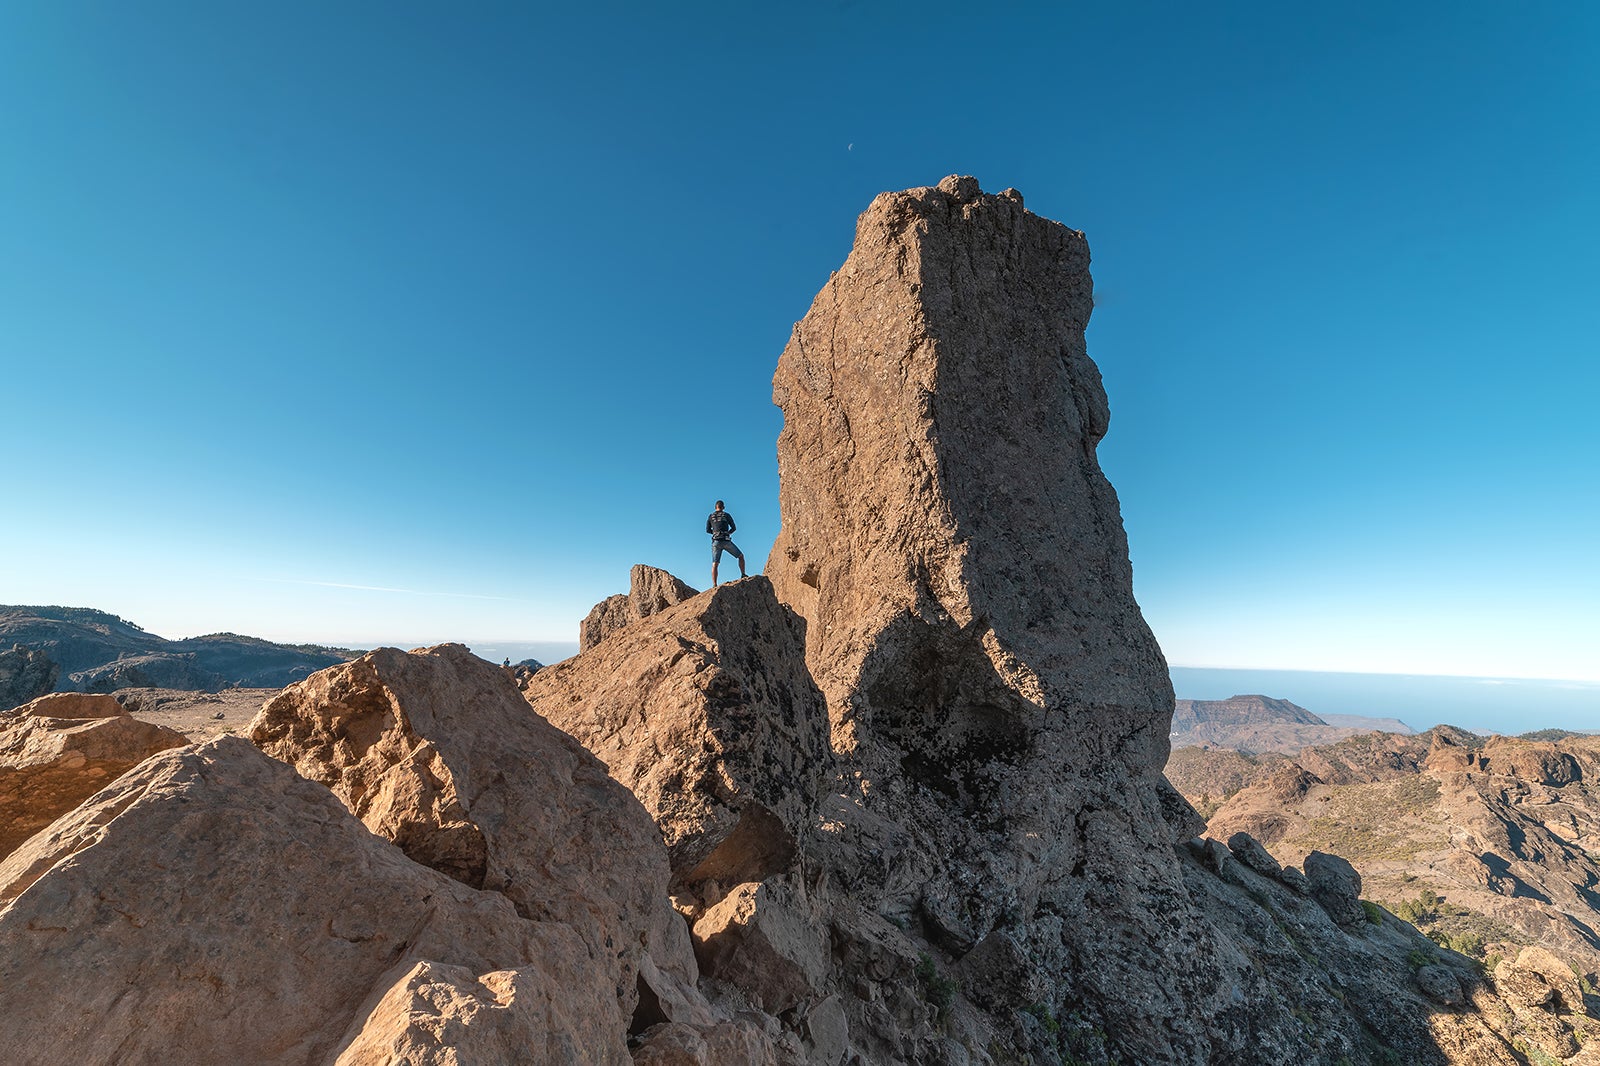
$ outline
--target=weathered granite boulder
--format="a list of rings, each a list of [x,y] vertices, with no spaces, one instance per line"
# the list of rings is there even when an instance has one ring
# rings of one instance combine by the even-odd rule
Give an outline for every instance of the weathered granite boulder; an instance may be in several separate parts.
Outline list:
[[[1460,1005],[1465,999],[1459,978],[1453,970],[1439,965],[1425,965],[1418,968],[1415,976],[1419,988],[1433,1001],[1446,1006]]]
[[[397,843],[413,859],[474,887],[503,893],[525,917],[563,921],[585,938],[594,959],[609,969],[619,1002],[629,1016],[638,1000],[637,976],[641,955],[650,954],[659,968],[692,985],[696,973],[686,930],[667,899],[668,864],[656,827],[635,798],[608,776],[603,765],[569,736],[531,712],[505,671],[454,644],[410,652],[380,648],[355,661],[321,671],[266,703],[249,734],[265,752],[292,765],[305,777],[328,785],[372,831]]]
[[[508,968],[538,966],[537,998],[543,1023],[558,1027],[542,1046],[565,1045],[583,1050],[573,1061],[625,1065],[628,1016],[619,1011],[609,973],[598,972],[581,937],[563,923],[527,921],[503,895],[478,891],[415,863],[361,825],[327,789],[302,778],[240,739],[231,737],[154,755],[0,862],[0,1012],[7,1020],[6,1061],[21,1066],[250,1063],[265,1066],[330,1062],[418,962],[438,964],[458,986]]]
[[[815,820],[822,782],[830,767],[824,704],[804,665],[803,627],[796,616],[778,603],[766,578],[754,577],[729,584],[653,613],[608,636],[602,644],[534,675],[523,690],[526,698],[549,722],[575,737],[607,765],[613,777],[632,790],[658,823],[671,855],[674,891],[714,882],[723,889],[783,873],[795,859],[800,841]]]
[[[592,1045],[583,1042],[593,1038],[593,1020],[579,1013],[607,990],[591,987],[578,996],[568,984],[573,975],[559,968],[538,964],[481,974],[468,967],[421,961],[412,966],[383,996],[344,1043],[333,1066],[461,1066],[520,1066],[527,1063],[627,1062],[617,1056],[619,1042],[613,1032]],[[596,971],[587,967],[582,971],[592,979]]]
[[[738,986],[766,1011],[776,1015],[806,1003],[830,969],[828,936],[818,914],[797,886],[778,879],[738,886],[700,915],[693,928],[696,953],[705,974]]]
[[[60,668],[43,649],[35,649],[18,644],[0,652],[0,711],[24,704],[55,689],[60,674]]]
[[[1228,840],[1227,845],[1234,856],[1247,867],[1264,876],[1281,879],[1283,869],[1276,859],[1253,837],[1246,833],[1234,833]]]
[[[580,624],[579,642],[580,652],[589,650],[612,632],[697,595],[697,591],[665,570],[637,563],[632,568],[630,576],[630,592],[609,597],[595,606]]]
[[[1303,864],[1311,895],[1336,923],[1348,931],[1361,929],[1365,920],[1365,911],[1361,904],[1361,877],[1349,862],[1341,857],[1313,850],[1306,857]]]
[[[1494,973],[1497,986],[1504,998],[1516,1008],[1539,1009],[1551,1012],[1584,1012],[1584,1001],[1577,978],[1568,964],[1546,949],[1536,946],[1522,948],[1515,960],[1503,959]]]
[[[150,755],[188,743],[183,733],[132,718],[112,696],[59,693],[43,696],[23,706],[0,715],[0,859],[12,852],[23,842]]]

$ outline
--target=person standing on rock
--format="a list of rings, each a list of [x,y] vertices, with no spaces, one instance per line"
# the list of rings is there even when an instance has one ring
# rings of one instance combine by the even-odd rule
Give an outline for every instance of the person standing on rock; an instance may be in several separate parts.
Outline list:
[[[726,551],[735,557],[739,562],[741,579],[746,576],[744,556],[731,539],[731,534],[737,529],[732,517],[724,508],[724,501],[717,500],[713,512],[707,517],[706,530],[712,537],[713,557],[712,572],[714,588],[718,583],[718,566],[721,554]]]

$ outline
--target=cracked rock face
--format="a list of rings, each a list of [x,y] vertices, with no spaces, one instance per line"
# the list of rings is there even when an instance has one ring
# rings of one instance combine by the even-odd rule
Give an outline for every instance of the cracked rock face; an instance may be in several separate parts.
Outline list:
[[[666,900],[668,865],[655,825],[636,799],[607,775],[604,766],[578,743],[531,712],[506,673],[455,644],[407,652],[386,648],[318,673],[269,700],[251,726],[250,738],[268,754],[290,764],[303,776],[328,785],[372,831],[395,842],[409,857],[473,887],[501,892],[528,918],[564,921],[584,937],[596,962],[607,970],[625,1016],[637,1003],[636,975],[643,955],[690,984],[696,975],[687,933]]]
[[[823,699],[804,668],[803,629],[795,615],[778,603],[766,578],[752,576],[682,601],[662,604],[575,657],[536,673],[523,692],[538,714],[576,738],[604,761],[613,777],[632,790],[659,825],[671,857],[674,892],[711,884],[722,890],[784,872],[794,860],[800,840],[815,819],[819,784],[829,763]],[[682,584],[658,570],[657,588]],[[635,567],[634,593],[641,590],[640,567]]]
[[[13,852],[34,834],[152,754],[188,743],[186,736],[173,730],[132,718],[111,696],[56,692],[0,715],[0,858]]]
[[[396,848],[365,830],[332,795],[237,737],[156,754],[0,862],[0,1007],[7,1019],[6,1062],[36,1066],[59,1063],[328,1064],[379,1009],[376,999],[416,964],[427,962],[471,986],[476,975],[532,965],[521,1000],[500,1013],[548,1026],[538,1050],[565,1044],[590,1049],[590,1062],[626,1065],[625,1024],[608,979],[592,965],[581,937],[563,923],[526,920],[501,895],[477,891],[409,860]],[[463,1058],[408,1057],[407,1062],[499,1062],[468,1047]],[[433,1020],[446,1023],[450,1005],[435,1001]],[[396,1061],[355,1057],[340,1062]]]
[[[847,767],[836,835],[819,839],[818,852],[846,892],[879,896],[879,911],[933,924],[951,944],[970,943],[1003,928],[1046,973],[1081,973],[1086,984],[1102,982],[1111,1011],[1177,1017],[1203,999],[1203,929],[1184,926],[1185,892],[1170,868],[1173,832],[1162,816],[1156,782],[1165,759],[1173,699],[1164,659],[1137,606],[1118,502],[1095,457],[1109,422],[1107,399],[1083,337],[1093,302],[1088,247],[1082,233],[1027,212],[1015,191],[984,195],[973,178],[951,177],[934,187],[882,194],[859,219],[853,250],[796,326],[774,376],[774,399],[785,419],[778,443],[782,528],[765,568],[781,598],[807,620],[806,660],[827,700],[833,746]],[[1137,970],[1152,959],[1117,961],[1099,945],[1160,928],[1166,988]],[[898,861],[881,863],[876,818],[897,825]],[[1181,1059],[1169,1033],[1150,1033],[1150,1057]]]
[[[889,745],[900,750],[905,771],[932,787],[961,791],[984,761],[1024,761],[1040,732],[1068,732],[1097,753],[1133,769],[1163,762],[1172,700],[1163,657],[1133,598],[1127,547],[1116,496],[1094,454],[1110,422],[1106,394],[1083,340],[1092,305],[1088,244],[1081,233],[1027,212],[1015,191],[984,195],[973,178],[947,178],[940,186],[879,195],[858,222],[855,247],[796,326],[774,376],[774,399],[785,417],[778,443],[782,529],[766,566],[780,597],[808,620],[807,659],[830,703],[835,744],[844,751]]]

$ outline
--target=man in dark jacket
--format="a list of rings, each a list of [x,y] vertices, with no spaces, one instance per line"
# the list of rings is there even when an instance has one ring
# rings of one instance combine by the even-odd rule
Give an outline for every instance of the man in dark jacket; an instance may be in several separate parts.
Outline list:
[[[713,557],[712,574],[714,588],[718,583],[718,565],[722,552],[727,551],[739,561],[741,579],[746,576],[743,554],[731,540],[731,534],[737,529],[732,517],[724,508],[724,501],[718,500],[706,523],[706,532],[712,536]]]

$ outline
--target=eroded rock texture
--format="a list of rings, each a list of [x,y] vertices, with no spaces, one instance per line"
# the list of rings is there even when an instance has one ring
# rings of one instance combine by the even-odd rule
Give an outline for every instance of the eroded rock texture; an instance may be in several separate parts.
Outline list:
[[[1185,1019],[1216,979],[1170,860],[1171,832],[1160,816],[1155,783],[1164,760],[1173,697],[1163,657],[1133,598],[1127,548],[1115,495],[1094,454],[1109,425],[1107,400],[1082,335],[1093,303],[1084,235],[1026,211],[1017,193],[982,194],[972,178],[948,178],[937,187],[880,195],[858,221],[855,246],[797,326],[774,375],[774,398],[785,416],[778,446],[783,527],[766,567],[780,598],[807,620],[807,662],[828,700],[834,746],[852,771],[825,864],[849,891],[881,894],[881,909],[931,923],[951,943],[974,942],[996,928],[1010,929],[1040,965],[1103,1000],[1148,1037],[1142,1052],[1171,1060],[1199,1040],[1200,1023]],[[859,824],[873,816],[894,823],[899,862],[867,861],[885,846]],[[1152,945],[1150,957],[1120,959],[1102,946],[1130,935]],[[1134,1020],[1134,1014],[1169,1018],[1164,1032]]]
[[[503,982],[519,995],[501,1014],[536,1018],[541,1028],[532,1061],[627,1064],[626,1016],[620,1016],[611,981],[595,971],[583,940],[568,925],[522,919],[504,896],[478,891],[415,863],[361,825],[323,786],[308,782],[239,738],[225,738],[151,757],[0,863],[0,1011],[7,1019],[5,1061],[21,1066],[251,1063],[330,1064],[346,1044],[377,1040],[364,1021],[378,1012],[377,1029],[394,1027],[397,982],[419,996],[430,992],[404,976],[421,962],[480,1002]],[[497,979],[498,970],[537,964],[539,980]],[[487,1057],[417,1058],[413,1062],[495,1061]]]
[[[797,617],[778,603],[766,578],[754,577],[654,610],[574,658],[537,672],[528,682],[524,694],[539,713],[593,751],[654,816],[671,852],[675,892],[713,880],[722,890],[784,872],[794,863],[801,838],[816,819],[818,797],[830,764],[823,701],[805,668],[802,627]],[[634,567],[636,593],[640,587],[640,567]]]
[[[697,594],[696,590],[666,571],[643,564],[635,564],[630,573],[630,593],[612,596],[596,605],[580,624],[579,637],[580,652],[589,650],[611,633],[641,619],[656,613]]]
[[[31,836],[152,754],[188,743],[183,733],[132,718],[112,696],[59,693],[44,696],[0,716],[0,859],[9,854]]]
[[[503,893],[525,917],[562,921],[583,936],[596,963],[605,968],[626,1017],[637,1005],[640,959],[648,953],[662,972],[692,986],[696,972],[686,930],[667,900],[668,866],[656,827],[637,800],[608,776],[602,763],[571,738],[532,713],[503,669],[474,656],[460,644],[407,652],[382,648],[290,687],[266,704],[251,728],[251,738],[266,752],[291,764],[302,776],[328,785],[371,830],[397,843],[411,858],[468,885]]]

